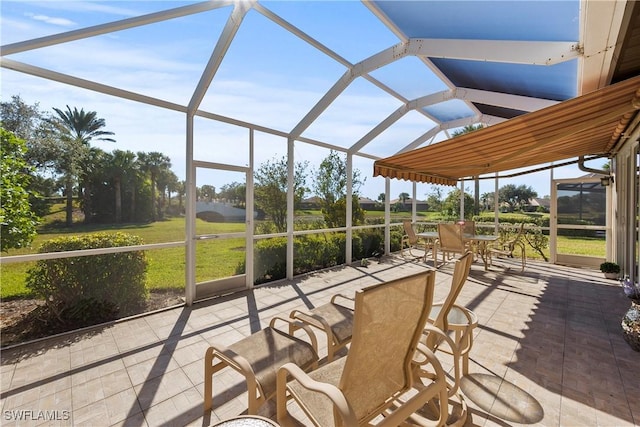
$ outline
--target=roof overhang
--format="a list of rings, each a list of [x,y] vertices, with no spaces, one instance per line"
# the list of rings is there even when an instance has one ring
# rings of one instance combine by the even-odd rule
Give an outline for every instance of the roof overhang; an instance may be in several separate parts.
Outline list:
[[[376,161],[374,165],[374,175],[435,184],[454,185],[461,179],[492,173],[529,167],[586,155],[609,156],[623,136],[625,128],[640,108],[640,75],[579,97],[461,136]]]

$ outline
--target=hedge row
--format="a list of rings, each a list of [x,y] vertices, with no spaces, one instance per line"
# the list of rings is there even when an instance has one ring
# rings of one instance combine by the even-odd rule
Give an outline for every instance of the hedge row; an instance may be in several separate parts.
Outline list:
[[[346,233],[324,233],[298,236],[294,239],[294,274],[297,275],[345,263]],[[282,237],[262,240],[258,241],[254,248],[254,275],[256,284],[286,278],[286,251],[287,239]],[[378,229],[354,231],[352,242],[352,256],[356,260],[380,255],[384,250],[384,238],[383,231]],[[401,233],[399,229],[392,231],[391,250],[396,251],[400,249]],[[237,273],[245,271],[245,265],[242,261],[236,268]]]
[[[118,315],[124,316],[135,312],[146,299],[147,291],[145,284],[148,263],[144,251],[125,252],[45,260],[38,261],[35,266],[28,271],[26,286],[39,297],[45,300],[48,311],[63,322],[91,323],[97,320],[107,320]],[[114,233],[99,233],[70,237],[66,236],[46,241],[38,251],[45,253],[139,245],[143,243],[141,237],[119,232]]]

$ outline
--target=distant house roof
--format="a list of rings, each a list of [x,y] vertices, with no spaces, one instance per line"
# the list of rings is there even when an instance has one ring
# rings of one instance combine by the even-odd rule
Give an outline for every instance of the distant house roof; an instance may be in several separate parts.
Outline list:
[[[532,198],[528,201],[530,206],[540,206],[546,208],[550,208],[551,199],[547,198]]]
[[[322,200],[322,199],[316,196],[313,196],[302,200],[302,203],[309,204],[317,204],[323,201]]]
[[[359,197],[359,199],[358,199],[360,204],[373,204],[377,203],[376,201],[366,197]]]
[[[398,198],[397,199],[393,199],[389,202],[392,204],[398,203],[398,202],[402,203],[402,200]],[[404,204],[412,204],[413,200],[412,198],[406,198],[404,202]],[[426,201],[416,200],[416,203],[419,204],[424,204],[428,203]]]

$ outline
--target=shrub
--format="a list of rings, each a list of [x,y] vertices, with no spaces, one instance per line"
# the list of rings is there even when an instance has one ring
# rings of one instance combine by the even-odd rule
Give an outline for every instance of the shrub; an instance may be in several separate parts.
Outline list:
[[[297,236],[294,239],[294,274],[297,275],[345,263],[346,234],[342,232],[330,232]],[[255,245],[254,254],[254,283],[258,284],[285,278],[286,274],[286,249],[287,239],[283,237],[258,240]],[[353,237],[352,256],[356,260],[373,256],[379,256],[384,248],[384,231],[377,229],[354,230]],[[391,251],[399,251],[402,233],[402,227],[394,227],[391,232]],[[245,270],[245,264],[243,260],[236,267],[236,274],[242,274]]]
[[[619,273],[620,271],[620,267],[617,263],[613,262],[604,262],[600,264],[600,271],[604,273]]]
[[[286,247],[287,239],[283,237],[274,238],[261,240],[255,243],[254,274],[256,284],[281,279],[286,277]],[[237,267],[237,271],[244,266],[244,261]]]
[[[358,231],[354,232],[353,247],[353,257],[356,259],[366,258],[373,255],[377,255],[384,251],[384,232],[379,229],[367,229]]]
[[[540,216],[533,214],[529,214],[512,213],[508,214],[500,214],[499,218],[500,224],[518,224],[522,223],[529,224],[535,224],[539,225]],[[477,222],[494,223],[494,212],[484,212],[479,215],[474,216],[473,220]]]
[[[145,300],[147,295],[145,284],[147,261],[143,251],[126,252],[45,260],[38,261],[35,266],[28,271],[26,286],[38,296],[45,299],[48,311],[64,323],[74,319],[84,322],[93,308],[100,307],[96,312],[111,317],[116,312],[122,315],[132,314]],[[80,236],[66,236],[46,241],[39,250],[40,253],[127,246],[143,244],[141,237],[119,232],[117,233],[98,233]]]

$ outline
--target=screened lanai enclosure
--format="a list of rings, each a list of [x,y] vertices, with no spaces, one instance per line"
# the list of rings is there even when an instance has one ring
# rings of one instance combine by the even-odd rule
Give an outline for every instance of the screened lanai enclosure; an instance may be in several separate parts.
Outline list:
[[[421,202],[435,192],[444,195],[453,190],[492,194],[503,184],[543,185],[540,196],[549,195],[552,179],[579,177],[584,166],[604,177],[614,177],[611,201],[617,223],[596,224],[611,235],[607,257],[618,260],[628,273],[636,270],[638,113],[640,84],[637,62],[640,6],[634,1],[349,1],[343,2],[215,1],[197,2],[120,2],[64,3],[2,2],[2,102],[15,95],[48,111],[69,105],[99,113],[116,142],[92,142],[98,149],[164,154],[184,190],[166,188],[154,199],[155,178],[145,182],[153,204],[179,205],[176,215],[141,225],[124,220],[120,230],[146,236],[140,245],[69,252],[36,253],[37,248],[10,251],[2,255],[3,280],[25,281],[26,272],[39,260],[144,250],[148,257],[150,287],[183,289],[187,305],[203,298],[399,250],[402,218],[420,222]],[[380,215],[366,221],[362,211],[365,198]],[[474,124],[484,128],[451,140],[454,135]],[[137,189],[124,192],[124,199],[144,197]],[[71,235],[88,230],[70,227]]]

